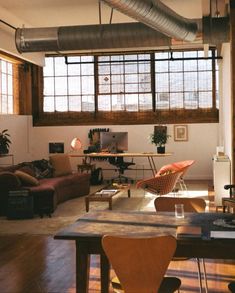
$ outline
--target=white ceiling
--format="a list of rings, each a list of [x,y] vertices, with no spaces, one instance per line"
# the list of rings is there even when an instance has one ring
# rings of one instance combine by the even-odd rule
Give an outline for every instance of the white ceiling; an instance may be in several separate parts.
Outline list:
[[[28,27],[64,26],[71,25],[78,25],[99,24],[99,5],[98,7],[99,0],[7,0],[0,0],[0,18],[14,26],[19,27],[23,26]],[[162,0],[162,2],[186,18],[202,18],[202,13],[203,5],[209,3],[209,0]],[[103,1],[101,4],[102,19],[102,23],[109,23],[111,9]],[[124,22],[133,21],[133,20],[122,14],[116,11],[114,11],[112,22]],[[150,0],[142,0],[146,2]]]

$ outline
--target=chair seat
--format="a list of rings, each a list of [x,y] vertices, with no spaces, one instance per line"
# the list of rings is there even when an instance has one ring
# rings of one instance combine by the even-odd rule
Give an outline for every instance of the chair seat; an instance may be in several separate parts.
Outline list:
[[[172,293],[179,289],[181,285],[181,280],[175,277],[164,277],[160,287],[158,291],[158,293]],[[114,292],[120,293],[124,293],[124,290],[123,290],[118,278],[116,277],[114,277],[111,281],[113,288]]]

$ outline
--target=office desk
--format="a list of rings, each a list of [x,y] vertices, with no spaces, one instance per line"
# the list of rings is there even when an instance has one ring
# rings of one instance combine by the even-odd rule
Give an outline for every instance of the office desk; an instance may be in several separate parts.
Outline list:
[[[76,157],[95,158],[99,157],[103,158],[116,157],[121,157],[125,158],[126,157],[130,157],[134,158],[137,157],[142,157],[147,158],[150,166],[151,172],[152,170],[153,175],[155,175],[157,171],[156,165],[154,159],[154,158],[167,157],[172,155],[173,153],[170,152],[162,154],[156,153],[147,152],[139,153],[114,153],[101,152],[97,153],[80,154],[70,153],[69,156],[72,157]]]
[[[175,256],[182,257],[193,257],[219,259],[235,259],[234,251],[235,243],[235,239],[210,239],[209,235],[211,230],[230,230],[235,231],[235,229],[219,227],[213,225],[213,221],[218,218],[235,219],[235,215],[231,214],[215,213],[186,213],[185,218],[181,219],[176,219],[173,213],[137,212],[117,212],[105,211],[103,212],[89,213],[80,218],[78,221],[55,235],[54,239],[70,240],[74,240],[76,244],[76,293],[87,293],[88,289],[90,258],[90,254],[99,254],[101,258],[101,293],[108,293],[109,283],[109,272],[110,266],[107,258],[102,248],[101,242],[102,236],[106,234],[136,236],[153,236],[165,234],[170,234],[176,237],[176,228],[180,225],[197,225],[202,227],[203,238],[198,238],[177,239],[177,247]]]

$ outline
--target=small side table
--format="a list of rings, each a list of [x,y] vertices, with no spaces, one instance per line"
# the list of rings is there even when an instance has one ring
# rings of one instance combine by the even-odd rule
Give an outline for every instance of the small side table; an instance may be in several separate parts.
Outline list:
[[[78,164],[77,167],[78,171],[82,173],[83,173],[85,170],[87,174],[88,173],[91,172],[95,170],[96,166],[95,164]]]

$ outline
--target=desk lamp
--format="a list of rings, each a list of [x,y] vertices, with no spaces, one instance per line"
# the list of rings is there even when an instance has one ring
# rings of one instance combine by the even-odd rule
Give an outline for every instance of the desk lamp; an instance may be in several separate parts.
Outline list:
[[[78,151],[82,148],[82,144],[79,138],[74,138],[71,142],[71,146],[72,150],[77,151]]]

